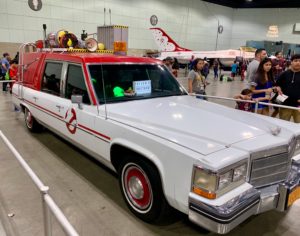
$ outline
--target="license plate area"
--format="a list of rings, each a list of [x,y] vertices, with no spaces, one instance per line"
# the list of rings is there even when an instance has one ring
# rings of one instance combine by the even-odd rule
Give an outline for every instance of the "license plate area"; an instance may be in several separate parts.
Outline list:
[[[296,188],[289,192],[287,199],[287,207],[290,207],[296,200],[300,199],[300,186],[297,186]]]

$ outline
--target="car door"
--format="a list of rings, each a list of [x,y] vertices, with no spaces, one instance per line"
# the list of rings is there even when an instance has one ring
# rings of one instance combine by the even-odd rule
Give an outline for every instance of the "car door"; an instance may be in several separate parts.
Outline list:
[[[64,120],[62,114],[61,116],[63,107],[60,107],[58,101],[60,98],[61,82],[62,74],[63,62],[55,61],[46,61],[42,79],[41,84],[41,92],[35,93],[33,95],[34,103],[36,108],[36,112],[35,117],[45,125],[53,130],[60,131],[64,125]]]
[[[95,118],[97,115],[97,107],[91,103],[90,94],[87,88],[86,80],[83,71],[81,64],[77,64],[67,63],[65,76],[62,83],[63,85],[62,92],[62,98],[59,99],[58,104],[62,109],[60,111],[60,116],[62,116],[64,120],[64,127],[61,128],[65,135],[75,143],[81,146],[86,151],[94,155],[95,139],[95,132],[94,128]],[[71,95],[82,95],[82,104],[78,105],[71,102]]]

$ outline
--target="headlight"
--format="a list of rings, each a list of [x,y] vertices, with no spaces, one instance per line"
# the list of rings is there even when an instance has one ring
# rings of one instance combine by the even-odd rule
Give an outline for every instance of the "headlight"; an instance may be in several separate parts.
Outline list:
[[[235,182],[246,178],[247,170],[247,165],[246,163],[240,166],[235,168],[234,170],[233,177],[233,181]]]
[[[219,189],[224,189],[226,187],[232,182],[232,178],[233,174],[232,170],[229,171],[225,173],[220,175],[219,178],[218,189],[221,190]]]
[[[216,175],[214,175],[204,171],[196,171],[194,177],[194,184],[199,187],[203,189],[206,189],[207,191],[211,191],[211,192],[216,190],[217,180]]]
[[[218,197],[236,187],[246,181],[247,166],[247,162],[243,161],[236,164],[218,172],[213,172],[194,165],[194,170],[192,184],[192,191],[197,194],[206,198],[210,199],[214,199]]]

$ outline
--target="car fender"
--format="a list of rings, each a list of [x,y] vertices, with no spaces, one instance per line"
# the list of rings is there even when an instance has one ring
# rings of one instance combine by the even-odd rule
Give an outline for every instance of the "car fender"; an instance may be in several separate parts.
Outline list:
[[[139,145],[135,143],[122,138],[115,138],[111,143],[111,147],[114,145],[119,145],[131,150],[132,151],[137,153],[144,157],[155,165],[160,175],[160,177],[164,194],[167,200],[170,205],[174,206],[177,204],[174,200],[174,190],[170,190],[170,187],[166,187],[166,182],[163,181],[166,180],[166,179],[164,167],[161,161],[158,157],[158,156],[148,149]]]

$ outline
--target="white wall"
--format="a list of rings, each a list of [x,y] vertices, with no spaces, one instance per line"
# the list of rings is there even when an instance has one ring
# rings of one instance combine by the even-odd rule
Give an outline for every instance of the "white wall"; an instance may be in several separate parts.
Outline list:
[[[269,24],[278,24],[280,37],[274,40],[294,43],[300,43],[300,34],[292,34],[294,23],[300,22],[300,9],[233,9],[208,3],[198,0],[77,0],[43,0],[43,8],[37,12],[33,11],[29,8],[27,0],[0,0],[0,42],[22,43],[43,38],[42,24],[47,24],[47,32],[56,32],[62,29],[73,31],[79,38],[83,28],[90,33],[96,32],[97,26],[104,24],[104,7],[107,11],[106,18],[106,24],[110,24],[108,9],[112,11],[112,24],[129,25],[129,48],[140,49],[157,49],[150,32],[150,16],[154,14],[158,17],[158,27],[163,28],[180,46],[196,50],[214,50],[216,46],[217,22],[224,26],[224,31],[219,36],[217,49],[237,48],[245,44],[247,40],[273,40],[265,37]]]
[[[296,8],[292,8],[290,9],[234,9],[233,12],[232,38],[230,46],[233,48],[235,48],[245,44],[247,40],[261,40],[278,41],[282,41],[288,43],[295,43],[300,44],[300,34],[293,33],[293,25],[300,22],[300,9]],[[268,38],[266,35],[269,25],[278,25],[279,31],[279,38]]]
[[[158,18],[158,27],[164,28],[170,36],[182,46],[188,48],[202,50],[215,50],[217,30],[217,18],[224,27],[224,33],[219,36],[218,45],[218,49],[224,49],[230,47],[231,35],[232,15],[233,9],[203,2],[199,0],[149,0],[145,1],[141,0],[43,0],[43,6],[41,10],[37,12],[30,9],[27,0],[0,0],[0,42],[9,42],[14,43],[31,42],[43,38],[42,24],[47,24],[47,32],[56,32],[61,29],[65,29],[74,32],[79,38],[83,28],[89,33],[96,33],[96,26],[104,24],[104,6],[107,10],[106,19],[106,24],[109,24],[109,19],[108,8],[112,11],[112,24],[129,25],[129,48],[144,49],[157,49],[149,29],[151,27],[149,19],[151,15],[155,14]]]

